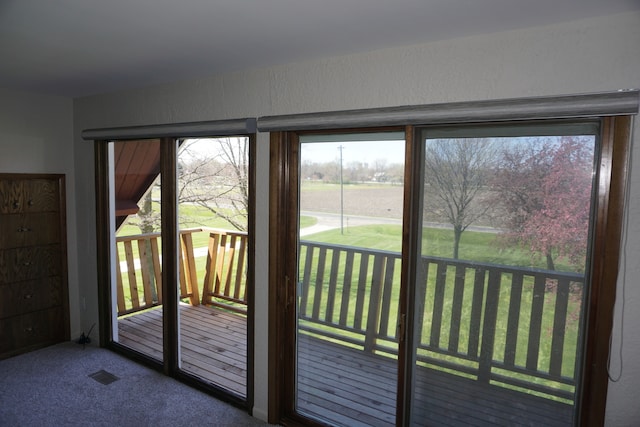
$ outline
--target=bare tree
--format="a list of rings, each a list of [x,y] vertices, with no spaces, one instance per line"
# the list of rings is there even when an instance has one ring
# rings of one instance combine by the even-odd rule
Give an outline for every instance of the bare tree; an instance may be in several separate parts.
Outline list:
[[[424,175],[425,189],[425,211],[434,214],[436,218],[442,218],[452,225],[454,233],[453,250],[453,258],[457,259],[459,255],[459,247],[462,233],[488,211],[490,205],[474,202],[481,190],[486,186],[492,161],[493,149],[491,139],[460,138],[458,139],[439,139],[427,140],[425,154],[425,171]]]
[[[180,154],[178,199],[180,203],[197,205],[202,207],[219,217],[223,218],[238,230],[246,231],[248,226],[249,190],[249,162],[248,139],[243,137],[235,138],[217,138],[207,145],[206,149],[202,149],[202,143],[197,150],[194,145],[201,140],[186,140],[181,148]]]

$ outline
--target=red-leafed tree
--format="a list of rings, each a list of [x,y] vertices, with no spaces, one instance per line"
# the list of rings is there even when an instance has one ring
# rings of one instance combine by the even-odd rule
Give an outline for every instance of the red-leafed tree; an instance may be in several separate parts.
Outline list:
[[[493,188],[497,190],[497,199],[506,213],[506,225],[509,230],[505,237],[511,242],[515,242],[530,250],[533,254],[545,256],[548,269],[555,270],[555,261],[559,258],[565,259],[576,268],[583,269],[586,255],[592,182],[593,160],[593,141],[592,137],[566,136],[557,138],[536,138],[511,146],[503,151],[500,163],[493,180]]]

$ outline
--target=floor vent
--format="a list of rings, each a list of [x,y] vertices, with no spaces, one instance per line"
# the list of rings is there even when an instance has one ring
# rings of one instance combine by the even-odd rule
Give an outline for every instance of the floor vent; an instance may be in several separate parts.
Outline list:
[[[89,375],[89,377],[102,384],[107,385],[118,380],[119,378],[112,374],[104,370],[101,370]]]

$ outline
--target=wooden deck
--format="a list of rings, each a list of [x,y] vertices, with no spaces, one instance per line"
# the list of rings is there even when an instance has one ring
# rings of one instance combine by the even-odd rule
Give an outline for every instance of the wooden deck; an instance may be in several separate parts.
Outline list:
[[[395,423],[396,365],[392,359],[374,355],[322,340],[305,336],[299,344],[299,356],[306,363],[298,365],[298,409],[302,414],[320,418],[331,424],[353,426],[387,426]],[[482,385],[476,381],[430,369],[418,368],[414,397],[415,425],[424,426],[470,426],[525,425],[565,426],[572,424],[572,406],[490,385]],[[246,326],[244,317],[201,306],[180,305],[181,320],[183,369],[201,376],[205,380],[222,386],[237,394],[244,395],[246,386]],[[155,309],[119,319],[120,343],[157,358],[161,358],[161,309]]]
[[[351,426],[384,426],[393,425],[395,421],[396,370],[394,361],[388,358],[365,353],[336,344],[312,338],[303,340],[299,346],[301,359],[309,362],[299,367],[299,410],[309,415],[324,418],[333,423]],[[490,385],[483,385],[474,380],[426,368],[418,368],[414,396],[414,426],[494,426],[498,425],[509,426],[525,425],[538,426],[567,426],[572,424],[572,408],[568,405]]]
[[[197,375],[207,382],[213,383],[241,396],[246,396],[246,320],[244,316],[206,307],[180,304],[181,366],[184,371]],[[158,307],[118,319],[119,343],[162,361],[162,308]]]

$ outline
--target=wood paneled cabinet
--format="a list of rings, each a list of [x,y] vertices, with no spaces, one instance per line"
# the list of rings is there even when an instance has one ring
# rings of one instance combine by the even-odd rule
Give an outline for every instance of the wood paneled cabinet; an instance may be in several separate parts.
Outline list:
[[[69,339],[69,319],[66,246],[65,179],[61,174],[0,174],[0,359],[5,358]]]

